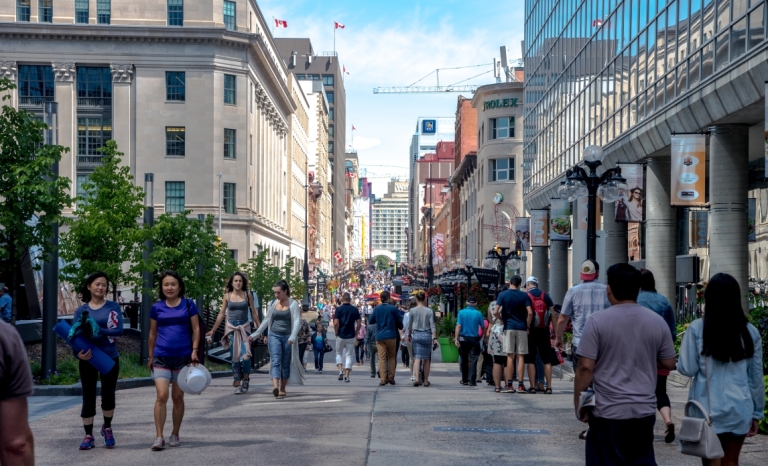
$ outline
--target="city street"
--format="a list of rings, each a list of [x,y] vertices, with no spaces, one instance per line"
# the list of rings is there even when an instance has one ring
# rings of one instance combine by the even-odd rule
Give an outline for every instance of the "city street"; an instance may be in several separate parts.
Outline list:
[[[149,451],[154,437],[153,417],[154,387],[117,391],[117,410],[113,424],[117,441],[115,450],[104,449],[97,432],[97,448],[88,452],[76,450],[83,433],[80,424],[78,405],[43,418],[38,412],[32,424],[38,465],[68,464],[90,465],[180,464],[349,465],[418,465],[584,464],[584,442],[576,438],[583,425],[572,416],[572,382],[554,379],[554,395],[496,394],[483,383],[476,388],[460,386],[458,364],[435,364],[430,387],[412,387],[405,368],[399,363],[395,386],[378,387],[378,379],[370,378],[369,365],[354,366],[350,384],[336,380],[333,354],[326,354],[325,374],[314,374],[311,361],[304,386],[288,387],[286,399],[276,400],[271,394],[271,384],[266,374],[254,374],[249,394],[234,397],[230,379],[216,379],[201,396],[186,396],[186,413],[180,435],[182,447],[158,452]],[[667,445],[662,441],[663,426],[657,416],[655,454],[660,465],[699,465],[699,459],[679,455],[676,445]],[[747,440],[741,456],[741,465],[756,466],[768,463],[768,436],[759,436]],[[675,421],[678,426],[687,389],[669,383]],[[165,435],[170,436],[170,414]],[[100,424],[100,411],[95,422]]]

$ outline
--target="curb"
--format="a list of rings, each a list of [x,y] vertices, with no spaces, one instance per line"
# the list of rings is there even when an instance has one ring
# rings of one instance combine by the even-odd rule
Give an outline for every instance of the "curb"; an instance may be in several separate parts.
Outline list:
[[[80,382],[72,385],[39,385],[34,387],[34,391],[31,396],[82,396],[82,386]],[[138,378],[120,379],[117,383],[116,390],[121,390],[144,387],[153,386],[154,382],[150,376],[143,378]],[[217,371],[211,373],[212,378],[220,378],[232,376],[232,371]],[[99,381],[97,385],[97,396],[100,396],[101,385]]]

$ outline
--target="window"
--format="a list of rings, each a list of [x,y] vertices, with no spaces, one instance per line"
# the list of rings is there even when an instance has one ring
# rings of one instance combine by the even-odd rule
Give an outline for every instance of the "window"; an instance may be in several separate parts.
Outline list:
[[[236,77],[233,75],[228,75],[224,74],[224,104],[235,104],[236,92]]]
[[[224,20],[225,28],[232,31],[236,30],[236,3],[233,1],[224,0],[223,7]]]
[[[329,141],[328,146],[328,150],[329,154],[333,154],[334,150],[334,143],[333,141]]]
[[[17,6],[16,11],[17,21],[25,22],[29,22],[31,13],[30,0],[17,0],[16,4]]]
[[[166,156],[185,156],[185,127],[166,127]]]
[[[324,75],[323,74],[322,79],[324,86],[334,86],[334,76],[332,75]]]
[[[97,149],[105,146],[107,141],[112,137],[111,119],[99,117],[89,117],[85,118],[78,118],[78,156],[101,156]]]
[[[75,22],[79,24],[88,24],[89,20],[89,0],[75,0]]]
[[[166,101],[185,101],[185,72],[166,72]]]
[[[19,88],[20,106],[28,105],[41,106],[43,102],[54,100],[54,80],[52,66],[35,66],[23,65],[19,67]]]
[[[235,214],[236,204],[236,183],[223,183],[223,206],[225,213],[230,214]]]
[[[334,120],[334,109],[332,108],[330,109],[329,110],[329,120],[332,121]]]
[[[166,181],[165,185],[166,193],[166,200],[165,209],[166,213],[179,213],[184,211],[185,201],[185,182],[172,182]]]
[[[333,137],[334,135],[334,126],[329,126],[328,129],[328,133],[329,137]]]
[[[183,0],[168,0],[168,26],[183,26]]]
[[[39,4],[39,22],[45,22],[52,23],[52,0],[38,0]]]
[[[224,158],[228,158],[235,159],[236,157],[235,147],[236,139],[236,129],[224,129]]]
[[[111,0],[97,0],[97,24],[110,24],[111,16]]]
[[[502,117],[500,118],[494,118],[490,120],[491,128],[490,139],[514,138],[515,117]]]
[[[112,77],[109,67],[77,67],[77,79],[78,107],[85,107],[111,106],[112,88]]]
[[[89,181],[89,174],[77,174],[76,181],[76,197],[86,197],[86,193],[83,187],[83,185]],[[80,205],[76,207],[82,206],[86,202],[80,202]]]
[[[492,159],[490,167],[490,181],[514,181],[515,177],[514,170],[514,158],[504,158],[500,159]]]
[[[332,92],[327,92],[326,95],[327,95],[327,99],[329,103],[334,103],[334,93]]]

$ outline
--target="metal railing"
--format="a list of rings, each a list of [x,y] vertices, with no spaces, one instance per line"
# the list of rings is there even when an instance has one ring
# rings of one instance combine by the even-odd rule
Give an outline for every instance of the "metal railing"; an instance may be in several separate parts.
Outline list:
[[[23,107],[42,107],[45,102],[52,102],[54,97],[29,96],[21,96],[19,99],[19,105]]]
[[[102,165],[102,160],[103,156],[77,156],[77,169],[84,168],[94,168],[98,166]]]
[[[94,98],[93,97],[89,98],[78,98],[77,103],[78,107],[111,107],[112,101],[111,97]]]

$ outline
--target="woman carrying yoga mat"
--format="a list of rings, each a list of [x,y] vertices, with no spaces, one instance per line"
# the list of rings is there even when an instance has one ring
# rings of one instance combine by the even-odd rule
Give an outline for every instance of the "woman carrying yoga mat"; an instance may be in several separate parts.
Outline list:
[[[113,359],[115,363],[112,369],[106,374],[101,374],[89,361],[92,357],[92,350],[74,352],[79,361],[79,370],[82,386],[83,400],[81,416],[86,434],[79,448],[81,450],[89,450],[94,448],[93,426],[96,409],[97,380],[101,378],[101,404],[104,421],[100,430],[106,449],[116,446],[111,424],[114,415],[115,405],[115,393],[119,370],[119,355],[114,338],[123,335],[123,317],[118,303],[104,299],[108,290],[109,279],[104,272],[96,272],[87,277],[82,293],[82,299],[85,303],[75,311],[70,338],[77,336],[85,337],[97,348]]]

